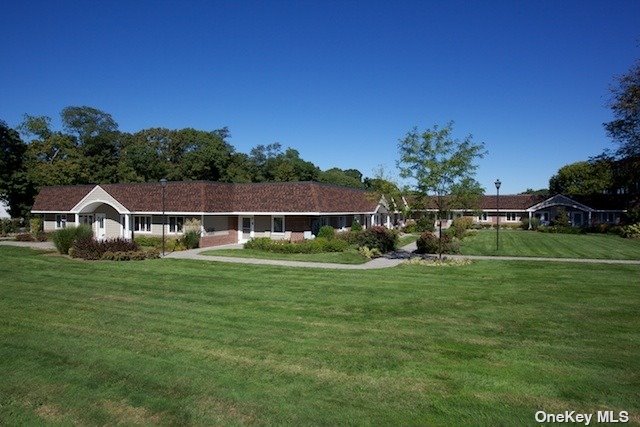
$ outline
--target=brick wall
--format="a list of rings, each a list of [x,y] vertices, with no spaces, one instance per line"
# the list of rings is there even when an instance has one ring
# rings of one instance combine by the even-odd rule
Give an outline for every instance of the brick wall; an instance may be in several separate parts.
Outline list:
[[[228,244],[233,244],[238,242],[237,226],[238,222],[238,218],[234,216],[230,216],[228,219],[228,235],[206,236],[200,237],[200,247],[205,247],[218,246]]]

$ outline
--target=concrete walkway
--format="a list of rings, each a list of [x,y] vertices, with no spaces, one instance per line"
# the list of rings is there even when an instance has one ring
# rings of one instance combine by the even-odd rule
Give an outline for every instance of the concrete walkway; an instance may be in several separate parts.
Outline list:
[[[23,242],[7,240],[2,240],[4,241],[0,241],[0,245],[7,246],[27,247],[29,248],[43,250],[55,250],[55,246],[52,242],[48,241],[44,242]]]
[[[260,265],[271,265],[293,267],[353,270],[361,270],[378,269],[394,267],[406,260],[420,255],[412,254],[416,247],[415,242],[401,248],[396,252],[372,260],[363,264],[347,264],[325,263],[265,259],[202,255],[199,252],[220,249],[242,249],[243,245],[239,244],[233,244],[215,247],[197,249],[168,253],[164,258],[179,259],[186,259]],[[627,265],[640,265],[640,260],[579,259],[567,258],[495,256],[445,255],[444,259],[459,259],[505,261],[559,262],[578,263],[622,264]],[[56,250],[53,242],[21,242],[4,240],[0,242],[0,246],[7,246],[26,247],[41,250]],[[426,257],[433,258],[438,256],[433,254]]]
[[[203,260],[244,264],[269,265],[296,267],[353,270],[359,270],[378,269],[394,267],[411,258],[420,256],[412,253],[416,248],[415,242],[401,248],[396,252],[387,255],[383,257],[374,259],[364,264],[343,264],[308,262],[281,260],[202,255],[199,252],[218,249],[241,249],[242,245],[234,244],[211,248],[202,248],[177,252],[166,255],[166,258]],[[581,259],[561,258],[529,257],[494,256],[451,255],[447,255],[442,258],[450,259],[490,260],[501,261],[521,261],[587,263],[618,264],[640,265],[640,260]],[[426,257],[433,258],[438,256],[433,254]]]

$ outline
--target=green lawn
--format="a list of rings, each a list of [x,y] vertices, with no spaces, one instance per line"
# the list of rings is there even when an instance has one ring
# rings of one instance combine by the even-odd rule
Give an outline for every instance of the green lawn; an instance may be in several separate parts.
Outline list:
[[[629,411],[632,422],[640,423],[640,315],[640,266],[489,261],[458,267],[431,267],[416,265],[373,271],[340,271],[244,265],[170,259],[133,262],[82,262],[20,248],[0,247],[0,425],[67,424],[314,424],[533,425],[536,410],[593,412],[604,409]]]
[[[281,260],[313,262],[328,263],[351,264],[362,264],[370,260],[355,251],[306,254],[299,254],[277,253],[253,249],[218,249],[201,252],[202,255],[235,257],[246,258],[273,259]]]
[[[418,234],[406,234],[399,238],[398,245],[399,249],[400,248],[414,242],[418,239],[420,235]]]
[[[640,240],[626,239],[613,235],[594,234],[582,235],[542,233],[543,232],[511,230],[504,230],[500,229],[500,250],[496,253],[496,230],[481,230],[477,234],[465,237],[462,242],[461,253],[465,255],[495,255],[536,257],[615,259],[627,259],[640,260]]]

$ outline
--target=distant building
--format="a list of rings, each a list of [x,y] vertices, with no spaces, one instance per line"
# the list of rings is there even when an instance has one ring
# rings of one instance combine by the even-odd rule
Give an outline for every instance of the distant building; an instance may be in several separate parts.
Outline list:
[[[8,212],[8,205],[3,202],[4,201],[0,201],[0,218],[10,218],[10,216]]]

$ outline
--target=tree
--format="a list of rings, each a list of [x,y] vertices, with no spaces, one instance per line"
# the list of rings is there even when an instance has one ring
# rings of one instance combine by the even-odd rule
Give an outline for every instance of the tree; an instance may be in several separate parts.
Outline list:
[[[616,78],[616,85],[611,88],[612,98],[610,104],[614,116],[614,120],[604,124],[607,134],[620,146],[616,152],[617,157],[621,158],[640,157],[640,61],[638,61],[627,73]]]
[[[22,141],[17,131],[8,127],[3,121],[0,121],[0,199],[8,204],[9,214],[13,217],[24,217],[28,215],[31,206],[35,195],[35,190],[28,179],[24,162],[24,155],[27,149],[27,145]]]
[[[613,176],[610,162],[605,160],[600,160],[596,161],[582,161],[566,165],[559,169],[557,173],[550,178],[549,185],[550,194],[586,195],[595,194],[602,194],[611,188]]]
[[[118,131],[118,125],[109,113],[87,106],[70,106],[62,109],[61,116],[63,126],[70,136],[76,138],[76,143],[84,156],[87,164],[87,171],[88,182],[95,183],[109,183],[118,181],[118,166],[122,136]]]
[[[329,183],[342,186],[357,188],[362,188],[363,184],[361,180],[362,175],[360,172],[353,169],[347,170],[343,170],[339,168],[331,168],[327,170],[319,172],[318,180],[321,182]],[[353,173],[357,171],[357,174]]]
[[[448,203],[458,197],[465,197],[465,192],[474,190],[468,186],[476,187],[475,174],[477,167],[475,161],[486,154],[483,143],[475,144],[471,134],[461,140],[453,138],[453,121],[440,128],[437,124],[421,133],[415,128],[408,132],[405,137],[398,142],[399,156],[398,166],[402,178],[408,178],[412,180],[414,189],[423,197],[434,201],[437,209],[437,217],[439,221],[439,234],[442,235],[442,213],[448,210]],[[442,256],[442,248],[439,243],[439,255]],[[454,197],[444,197],[448,195]]]
[[[549,194],[549,189],[547,188],[537,189],[527,188],[526,190],[518,194],[525,195],[545,195]]]

